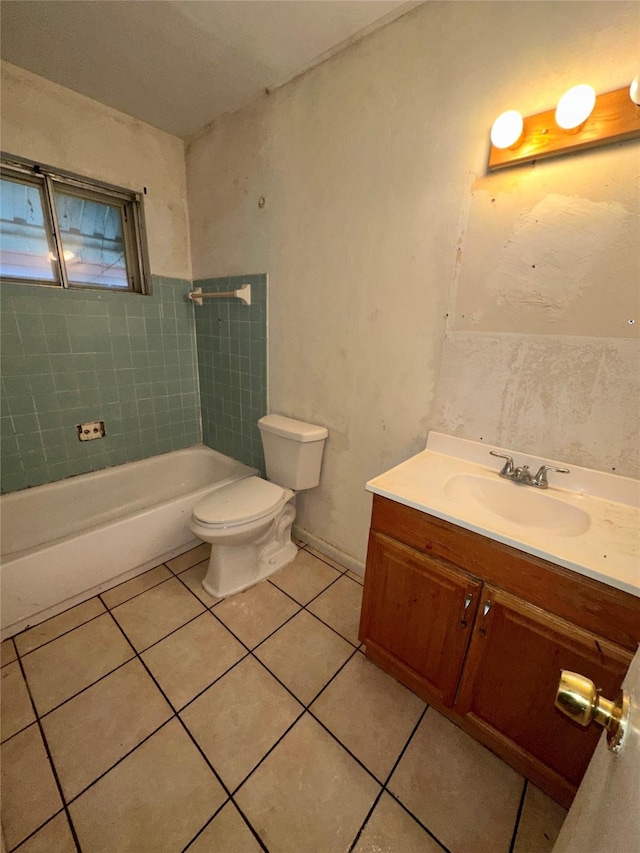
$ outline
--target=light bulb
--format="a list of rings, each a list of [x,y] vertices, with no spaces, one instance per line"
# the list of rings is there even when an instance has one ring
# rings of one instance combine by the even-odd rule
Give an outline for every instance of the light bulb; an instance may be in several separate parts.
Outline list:
[[[75,257],[74,253],[69,250],[63,250],[63,258],[67,261],[71,260]],[[57,261],[57,255],[53,252],[48,252],[48,259],[51,261]]]
[[[640,106],[640,75],[636,75],[631,84],[629,93],[631,99],[635,104]]]
[[[501,114],[494,122],[491,131],[491,141],[494,147],[501,149],[512,148],[518,147],[523,137],[523,119],[521,114],[514,110],[510,110]]]
[[[555,114],[555,121],[559,127],[569,132],[576,132],[582,126],[593,110],[596,99],[595,91],[590,85],[582,84],[570,89],[562,96],[557,106]]]

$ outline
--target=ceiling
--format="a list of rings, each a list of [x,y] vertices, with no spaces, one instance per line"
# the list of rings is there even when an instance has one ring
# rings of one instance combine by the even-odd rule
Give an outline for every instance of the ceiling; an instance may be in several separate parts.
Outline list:
[[[38,0],[2,0],[1,58],[178,136],[187,137],[218,116],[234,110],[268,88],[279,86],[351,42],[355,38],[420,4],[398,0]]]

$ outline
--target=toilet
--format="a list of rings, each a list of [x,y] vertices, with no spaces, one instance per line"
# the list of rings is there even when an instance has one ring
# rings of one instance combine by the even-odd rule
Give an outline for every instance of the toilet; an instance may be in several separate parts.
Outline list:
[[[326,428],[278,415],[267,415],[258,421],[264,452],[268,480],[254,476],[231,483],[208,494],[197,503],[193,511],[190,528],[198,538],[211,544],[211,555],[202,587],[213,597],[224,598],[249,587],[267,577],[293,560],[299,550],[291,540],[291,527],[296,515],[295,498],[297,492],[315,487],[319,484],[323,451],[328,432]]]

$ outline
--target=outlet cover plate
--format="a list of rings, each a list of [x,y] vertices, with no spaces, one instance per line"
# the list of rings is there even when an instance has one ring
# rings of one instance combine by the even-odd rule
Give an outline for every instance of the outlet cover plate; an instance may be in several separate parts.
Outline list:
[[[104,421],[97,421],[78,424],[77,428],[78,437],[80,441],[87,441],[102,438],[106,435]]]

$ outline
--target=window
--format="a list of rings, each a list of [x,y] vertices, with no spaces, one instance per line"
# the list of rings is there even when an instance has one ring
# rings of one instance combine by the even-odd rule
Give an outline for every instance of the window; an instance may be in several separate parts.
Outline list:
[[[0,274],[3,280],[76,288],[103,289],[144,293],[149,291],[141,196],[137,193],[97,183],[15,158],[3,157],[0,170]]]

